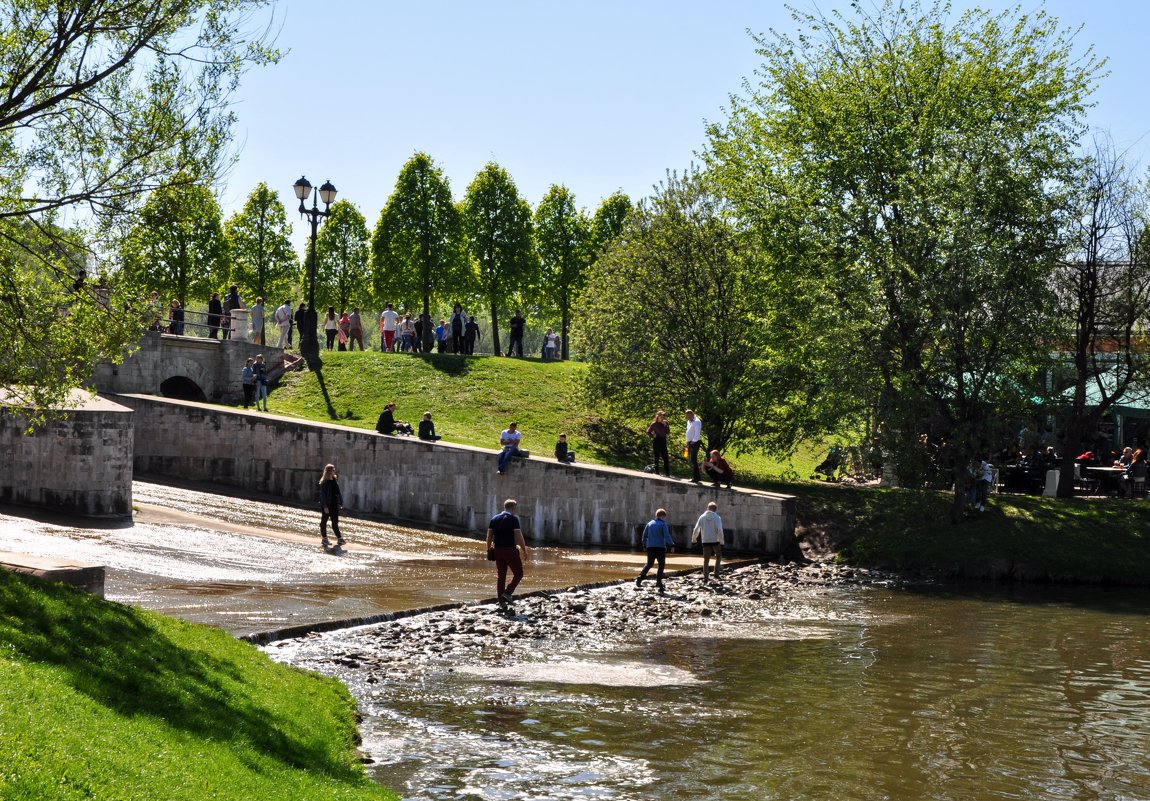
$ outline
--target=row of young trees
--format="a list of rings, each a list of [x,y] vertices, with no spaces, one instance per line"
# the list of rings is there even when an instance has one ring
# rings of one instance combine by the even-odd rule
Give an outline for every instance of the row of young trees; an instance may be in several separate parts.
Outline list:
[[[334,202],[317,238],[317,302],[319,306],[382,308],[385,303],[430,317],[435,309],[460,301],[469,309],[478,305],[490,314],[491,340],[499,343],[499,321],[519,306],[541,322],[558,322],[566,359],[573,303],[597,254],[620,233],[633,206],[622,192],[605,199],[593,217],[578,207],[568,188],[554,184],[533,213],[505,169],[491,162],[481,170],[458,203],[442,170],[425,153],[416,153],[401,169],[395,189],[370,233],[366,218],[350,200]],[[133,284],[202,306],[210,294],[234,282],[246,298],[263,297],[270,302],[301,297],[306,273],[289,240],[291,228],[279,193],[262,183],[250,194],[243,209],[224,222],[211,190],[182,176],[152,193],[122,248],[123,275]]]
[[[952,19],[949,5],[888,1],[874,8],[854,3],[851,15],[793,12],[799,34],[759,37],[760,82],[732,99],[726,120],[710,126],[704,169],[673,176],[636,212],[634,226],[591,272],[580,327],[591,366],[590,388],[602,407],[632,418],[673,402],[701,411],[709,447],[792,449],[800,441],[826,436],[858,437],[866,429],[907,481],[916,480],[924,454],[918,438],[926,430],[945,433],[954,456],[955,516],[962,515],[963,470],[969,457],[1000,444],[1005,422],[1032,418],[1036,396],[1058,401],[1068,386],[1074,401],[1062,410],[1068,458],[1116,397],[1150,383],[1146,333],[1150,271],[1146,256],[1147,207],[1142,186],[1109,148],[1085,149],[1085,109],[1102,64],[1090,53],[1074,56],[1073,35],[1047,14],[968,12]],[[1089,388],[1103,391],[1101,405],[1086,402]]]

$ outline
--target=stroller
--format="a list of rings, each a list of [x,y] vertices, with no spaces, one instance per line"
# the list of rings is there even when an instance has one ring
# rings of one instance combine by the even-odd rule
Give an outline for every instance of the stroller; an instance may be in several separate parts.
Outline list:
[[[839,481],[845,468],[846,455],[842,447],[836,445],[831,447],[827,455],[821,463],[814,468],[814,474],[810,477],[813,480]]]

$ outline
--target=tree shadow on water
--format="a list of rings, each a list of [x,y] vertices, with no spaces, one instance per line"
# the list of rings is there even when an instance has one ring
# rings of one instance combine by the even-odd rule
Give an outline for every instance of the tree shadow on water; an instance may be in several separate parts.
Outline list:
[[[346,778],[353,778],[346,766],[333,759],[311,732],[267,708],[250,692],[239,664],[251,657],[240,648],[221,647],[218,656],[195,647],[200,634],[187,623],[189,644],[181,644],[150,624],[140,611],[98,599],[74,588],[0,571],[0,642],[7,641],[27,659],[63,670],[74,689],[122,716],[151,716],[171,727],[208,739],[247,745],[267,757],[294,768],[318,769]]]

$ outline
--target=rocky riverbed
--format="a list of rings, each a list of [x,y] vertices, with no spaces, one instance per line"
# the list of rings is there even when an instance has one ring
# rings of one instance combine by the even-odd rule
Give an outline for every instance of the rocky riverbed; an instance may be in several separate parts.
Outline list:
[[[639,588],[632,582],[596,587],[534,593],[518,598],[507,611],[492,603],[472,604],[414,615],[372,625],[271,643],[266,649],[272,656],[342,677],[352,685],[401,680],[430,666],[470,665],[480,661],[487,666],[577,650],[581,652],[609,649],[620,642],[694,626],[772,621],[788,618],[802,588],[860,585],[897,586],[901,580],[891,574],[840,566],[828,560],[808,563],[759,563],[725,571],[720,581],[703,582],[697,571],[667,577],[665,593],[659,593],[650,577]]]

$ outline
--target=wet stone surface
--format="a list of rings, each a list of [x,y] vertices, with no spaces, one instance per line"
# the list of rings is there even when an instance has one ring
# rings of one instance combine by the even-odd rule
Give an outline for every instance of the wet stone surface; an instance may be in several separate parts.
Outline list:
[[[901,580],[893,575],[823,562],[790,564],[759,563],[725,572],[720,581],[703,582],[698,572],[667,577],[665,593],[659,593],[650,577],[638,588],[634,582],[590,589],[571,588],[518,597],[506,610],[490,602],[426,613],[373,625],[270,643],[266,650],[277,658],[343,677],[354,684],[357,677],[345,675],[346,670],[367,672],[359,678],[371,683],[402,678],[404,670],[418,670],[432,665],[447,666],[477,659],[488,665],[570,651],[611,650],[621,642],[702,625],[774,621],[787,618],[796,590],[835,586],[899,586]]]

